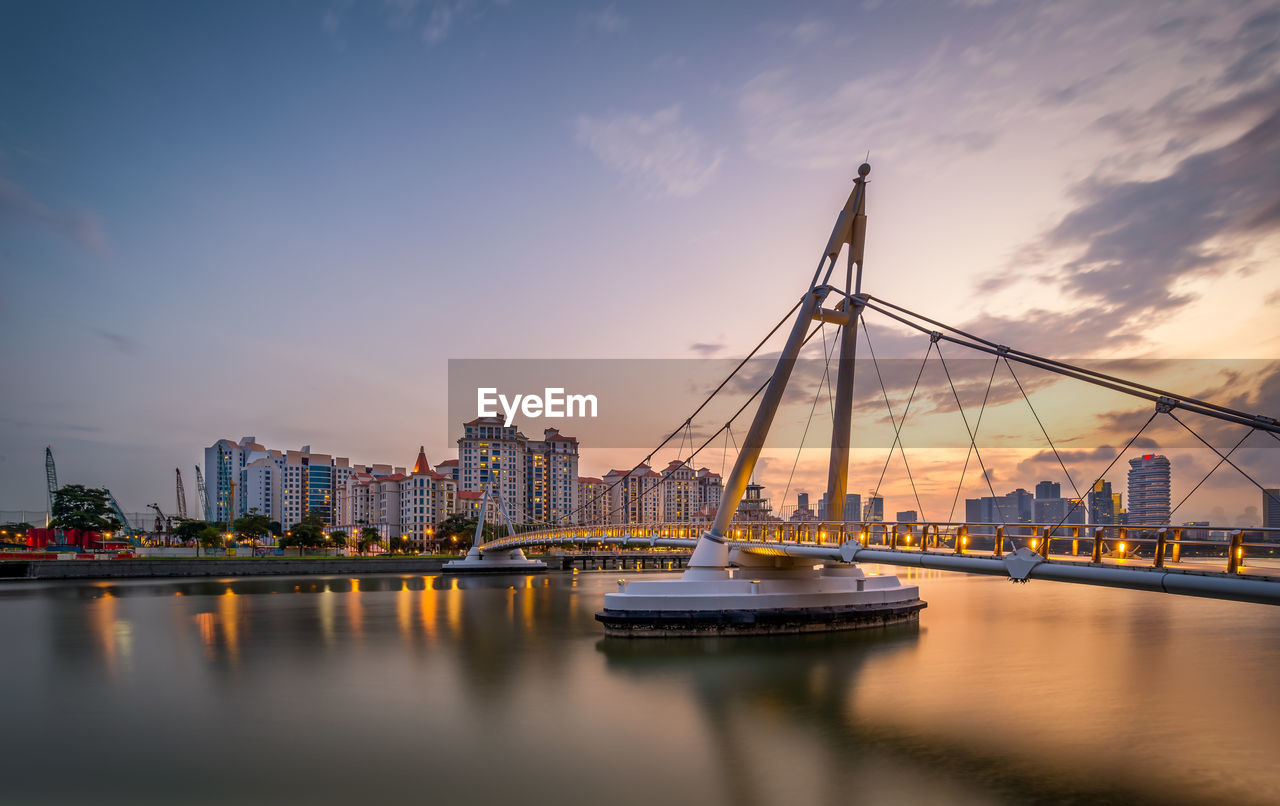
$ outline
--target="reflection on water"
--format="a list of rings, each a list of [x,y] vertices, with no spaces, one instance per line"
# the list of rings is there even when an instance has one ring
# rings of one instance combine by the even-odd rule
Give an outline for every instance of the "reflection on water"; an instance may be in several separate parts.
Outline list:
[[[994,578],[906,572],[930,603],[919,624],[882,631],[787,637],[650,641],[604,639],[592,617],[616,573],[468,578],[401,576],[6,584],[0,588],[0,677],[8,690],[0,752],[5,802],[207,803],[300,801],[334,803],[396,797],[433,801],[796,803],[1279,802],[1280,609],[1047,583],[1013,586]]]

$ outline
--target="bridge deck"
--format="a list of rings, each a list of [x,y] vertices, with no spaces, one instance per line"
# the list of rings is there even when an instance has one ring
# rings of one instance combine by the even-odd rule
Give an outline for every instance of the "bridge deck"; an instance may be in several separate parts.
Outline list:
[[[983,524],[781,523],[734,523],[726,541],[733,550],[757,555],[802,558],[820,561],[867,562],[1009,576],[1018,579],[1043,579],[1280,604],[1280,560],[1274,559],[1280,546],[1264,538],[1280,537],[1280,529],[1231,530],[1226,541],[1200,539],[1205,527],[1062,527],[1046,524]],[[519,533],[488,542],[483,548],[602,545],[629,548],[693,548],[703,526],[687,524],[581,526]]]

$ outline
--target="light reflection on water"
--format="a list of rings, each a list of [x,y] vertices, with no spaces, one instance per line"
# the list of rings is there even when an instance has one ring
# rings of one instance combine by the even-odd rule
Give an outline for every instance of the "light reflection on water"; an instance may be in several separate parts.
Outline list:
[[[797,803],[1280,802],[1280,688],[1280,608],[1039,582],[1017,587],[999,579],[902,570],[930,603],[919,624],[885,631],[731,640],[635,641],[603,638],[592,616],[617,573],[469,578],[402,576],[5,584],[0,591],[0,675],[8,690],[0,739],[1,802],[348,802],[395,797],[427,801]]]

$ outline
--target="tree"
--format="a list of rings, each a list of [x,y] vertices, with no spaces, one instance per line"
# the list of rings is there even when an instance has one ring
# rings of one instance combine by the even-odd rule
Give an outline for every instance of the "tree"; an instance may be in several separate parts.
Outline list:
[[[54,493],[51,524],[54,528],[83,530],[102,532],[118,530],[121,525],[110,502],[106,491],[98,488],[88,488],[78,484],[64,485]]]
[[[348,541],[348,535],[345,531],[337,530],[330,533],[329,538],[330,543],[336,547],[340,548],[347,545]]]
[[[225,537],[221,529],[212,524],[205,524],[196,536],[197,541],[201,547],[208,549],[221,548],[225,547]]]
[[[272,520],[268,525],[268,530],[273,536],[277,538],[281,537],[284,533],[283,527],[279,521]]]
[[[267,536],[270,532],[270,517],[259,513],[255,508],[246,515],[235,520],[233,524],[234,531],[242,537],[253,542],[259,541]]]
[[[173,530],[174,537],[183,542],[188,542],[194,540],[198,540],[200,534],[204,529],[209,527],[218,528],[215,524],[196,519],[185,519],[176,521]]]
[[[325,536],[322,527],[312,520],[304,519],[293,526],[280,542],[280,546],[290,546],[302,549],[314,548],[321,545],[325,542]]]
[[[413,548],[412,541],[406,536],[402,535],[392,538],[389,542],[389,548],[392,553],[407,554],[411,552]]]
[[[381,537],[376,527],[369,526],[361,528],[361,535],[357,545],[357,549],[360,554],[368,553],[373,547],[381,545]]]

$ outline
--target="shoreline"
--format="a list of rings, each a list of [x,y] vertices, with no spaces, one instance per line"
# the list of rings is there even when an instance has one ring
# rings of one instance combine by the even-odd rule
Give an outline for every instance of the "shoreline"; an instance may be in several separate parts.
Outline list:
[[[439,572],[447,559],[418,557],[366,558],[335,557],[323,558],[145,558],[101,560],[7,560],[0,563],[0,583],[11,581],[152,578],[176,578],[242,576],[267,576]]]

